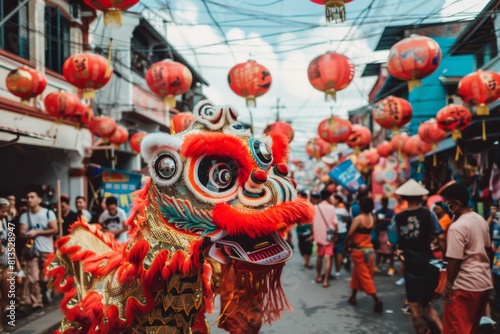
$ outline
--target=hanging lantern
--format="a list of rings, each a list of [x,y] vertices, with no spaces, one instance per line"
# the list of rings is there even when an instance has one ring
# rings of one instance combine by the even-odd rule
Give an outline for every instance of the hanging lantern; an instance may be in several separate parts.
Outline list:
[[[108,137],[108,141],[112,144],[119,145],[126,143],[127,140],[129,136],[128,130],[124,127],[120,125],[117,125],[115,130],[112,135]]]
[[[403,152],[403,150],[402,150],[405,143],[409,138],[408,134],[403,132],[393,136],[391,139],[390,143],[392,146],[393,151],[398,152],[398,156],[401,157],[401,155]]]
[[[413,35],[400,41],[391,47],[387,66],[391,75],[401,80],[408,81],[408,86],[410,93],[416,87],[421,85],[420,79],[424,78],[433,73],[439,67],[442,57],[442,53],[439,44],[431,38],[417,35]]]
[[[417,135],[413,135],[408,138],[404,143],[401,150],[404,154],[411,156],[423,156],[432,150],[432,145],[421,140],[421,138]]]
[[[83,104],[79,103],[76,107],[71,118],[74,122],[81,124],[89,125],[90,121],[93,117],[93,111],[91,107]]]
[[[331,148],[330,144],[320,138],[320,137],[316,136],[316,137],[309,140],[306,145],[306,153],[307,153],[309,157],[314,158],[318,160],[322,157],[330,153],[331,152]]]
[[[377,146],[376,150],[380,157],[387,157],[393,153],[393,147],[391,143],[387,141],[383,141]]]
[[[88,126],[91,133],[97,137],[106,138],[110,137],[115,131],[117,127],[115,120],[108,116],[99,116],[92,118]]]
[[[330,97],[334,100],[336,99],[336,92],[345,88],[350,84],[354,77],[354,64],[344,55],[333,52],[328,52],[317,57],[309,64],[308,71],[308,78],[312,86],[316,89],[325,93],[325,101]]]
[[[267,126],[264,130],[264,134],[267,134],[272,131],[281,133],[287,137],[290,144],[293,141],[294,137],[294,130],[290,123],[277,120],[276,122]]]
[[[433,150],[437,149],[437,144],[445,138],[446,138],[446,132],[438,127],[437,120],[433,118],[424,122],[419,126],[418,130],[418,134],[423,142],[431,144]]]
[[[375,166],[376,166],[380,158],[380,157],[376,148],[370,148],[369,150],[365,150],[364,153],[365,156],[368,162],[371,169]]]
[[[192,74],[188,68],[184,64],[167,59],[165,59],[150,66],[146,73],[145,79],[150,89],[156,94],[164,99],[164,103],[170,107],[174,108],[176,105],[176,96],[186,93],[190,89],[192,82]]]
[[[367,151],[365,150],[358,154],[353,162],[353,163],[356,168],[360,173],[365,174],[369,172],[371,168],[370,163],[367,158],[365,154]]]
[[[461,138],[461,132],[471,123],[472,117],[471,112],[465,107],[460,105],[450,104],[439,111],[436,116],[436,121],[439,128],[443,130],[448,132],[452,132],[452,136],[453,140],[457,140]]]
[[[314,3],[322,5],[325,5],[325,14],[327,22],[333,22],[337,23],[338,22],[342,23],[346,20],[346,16],[345,9],[344,5],[352,1],[353,0],[310,0]]]
[[[143,132],[139,132],[134,134],[130,137],[129,143],[132,150],[138,153],[140,153],[141,147],[141,143],[143,139],[147,136],[147,133]]]
[[[256,98],[265,94],[270,88],[272,81],[272,77],[268,69],[252,60],[249,60],[245,63],[241,63],[236,65],[229,71],[228,82],[231,89],[238,95],[246,98],[246,105],[249,107],[256,107]]]
[[[488,105],[497,100],[500,96],[500,73],[479,70],[467,75],[460,80],[458,87],[458,94],[462,99],[466,103],[473,106],[476,106],[476,115],[485,116],[489,115],[489,109]]]
[[[375,106],[372,113],[374,121],[383,128],[392,130],[392,136],[398,133],[400,128],[402,127],[410,121],[412,117],[412,106],[407,100],[392,96],[390,96],[378,102]]]
[[[350,147],[354,149],[355,153],[359,153],[360,150],[370,144],[371,140],[371,133],[368,128],[361,125],[356,124],[352,126],[350,135],[346,143]]]
[[[334,146],[339,143],[343,143],[348,140],[352,130],[352,125],[350,121],[336,116],[333,116],[324,120],[319,124],[318,129],[318,133],[321,138]]]
[[[105,27],[109,24],[115,24],[121,27],[122,25],[122,12],[127,10],[137,4],[141,0],[84,0],[84,3],[90,7],[96,10],[103,11],[104,25]]]
[[[190,112],[183,112],[174,116],[171,121],[170,132],[171,134],[175,134],[186,130],[195,120],[195,119],[194,115]]]
[[[69,118],[73,117],[74,114],[80,104],[78,97],[70,93],[62,91],[57,92],[53,92],[47,95],[44,100],[45,111],[49,114],[55,117],[60,118],[68,117]]]
[[[95,91],[103,87],[110,81],[112,74],[112,70],[107,59],[99,55],[88,52],[71,56],[64,62],[62,70],[63,74],[67,81],[78,88],[83,90],[82,98],[86,99],[93,99],[95,96]]]
[[[6,81],[6,86],[9,92],[16,96],[21,98],[21,103],[27,103],[31,98],[41,94],[46,87],[47,81],[43,73],[31,68],[23,67],[11,71],[7,76]]]

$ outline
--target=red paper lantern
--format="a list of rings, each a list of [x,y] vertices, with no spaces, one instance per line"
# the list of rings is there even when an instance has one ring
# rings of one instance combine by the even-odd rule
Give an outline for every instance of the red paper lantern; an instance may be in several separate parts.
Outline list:
[[[439,44],[431,38],[423,36],[413,35],[396,43],[390,50],[389,59],[387,64],[388,70],[392,76],[402,80],[408,81],[409,92],[413,90],[413,88],[421,85],[420,79],[426,77],[434,72],[440,64],[442,57],[442,53]]]
[[[430,119],[421,124],[418,129],[418,135],[420,136],[421,140],[427,143],[431,144],[433,150],[438,146],[436,145],[446,137],[446,132],[438,127],[438,125],[435,119]]]
[[[309,157],[314,158],[318,160],[322,157],[330,153],[331,151],[331,145],[317,136],[317,137],[310,139],[307,143],[305,148],[307,153]]]
[[[333,52],[328,52],[317,57],[309,64],[308,71],[308,78],[312,86],[316,89],[325,92],[325,100],[327,100],[329,96],[335,100],[336,96],[336,92],[346,88],[351,82],[354,77],[354,64],[344,55]]]
[[[67,81],[83,91],[82,97],[88,99],[93,99],[95,96],[95,90],[99,89],[106,85],[110,80],[112,75],[112,70],[107,59],[99,55],[86,52],[88,53],[77,54],[70,57],[64,62],[62,70],[63,74]]]
[[[392,130],[392,135],[397,134],[398,130],[410,121],[412,117],[412,106],[407,100],[392,96],[390,96],[378,102],[375,106],[372,113],[374,121],[379,124],[383,128]]]
[[[115,120],[108,116],[99,116],[92,118],[88,126],[91,133],[98,137],[107,138],[111,136],[115,131],[117,127]]]
[[[96,10],[103,11],[104,23],[105,27],[109,24],[117,24],[120,28],[122,25],[122,11],[125,11],[137,4],[141,0],[84,0],[84,3]]]
[[[322,5],[325,5],[325,14],[327,22],[345,22],[346,18],[345,8],[344,5],[354,0],[310,0],[314,3]]]
[[[49,114],[57,118],[72,117],[80,104],[78,97],[70,93],[62,91],[57,92],[53,92],[47,95],[44,100],[45,111]]]
[[[352,125],[350,121],[336,116],[333,116],[324,120],[319,124],[318,129],[318,133],[321,138],[322,139],[331,144],[343,143],[348,140],[352,130]]]
[[[451,104],[441,109],[437,114],[436,117],[437,124],[439,128],[445,131],[452,132],[452,138],[455,140],[461,138],[461,132],[471,123],[472,117],[471,113],[466,107],[453,104]]]
[[[355,149],[355,151],[358,151],[364,147],[370,144],[371,140],[371,133],[369,129],[361,125],[356,124],[351,127],[351,132],[347,141],[347,145],[350,147]]]
[[[407,155],[418,156],[422,156],[426,154],[432,150],[431,144],[422,141],[420,137],[417,135],[413,135],[406,140],[403,146],[401,151],[405,154]]]
[[[267,134],[272,131],[281,133],[287,137],[289,142],[289,143],[293,141],[294,137],[294,130],[290,123],[278,120],[274,123],[269,125],[265,128],[263,132]]]
[[[384,141],[378,145],[376,149],[377,149],[377,153],[378,153],[380,157],[387,157],[393,153],[393,147],[391,143],[387,141]]]
[[[195,119],[194,115],[190,112],[183,112],[174,116],[171,121],[171,125],[170,130],[171,134],[173,134],[181,132],[186,130],[195,120]]]
[[[7,75],[6,82],[6,86],[9,92],[16,96],[21,98],[21,102],[28,102],[30,98],[34,97],[42,93],[46,87],[47,83],[46,79],[43,73],[31,68],[24,67],[13,70]]]
[[[377,164],[380,158],[380,157],[376,148],[370,148],[369,150],[365,150],[364,153],[365,156],[369,163],[369,165],[372,169]]]
[[[467,75],[459,82],[458,89],[458,94],[463,100],[467,104],[478,107],[476,109],[477,115],[489,115],[489,107],[487,105],[497,100],[500,96],[500,73],[479,70],[475,72]]]
[[[272,77],[268,69],[252,60],[249,60],[245,63],[241,63],[236,65],[229,71],[228,82],[231,89],[238,95],[246,98],[246,105],[249,107],[256,107],[256,98],[265,94],[270,88],[272,81]]]
[[[148,133],[143,132],[139,132],[137,133],[136,133],[131,136],[129,141],[131,149],[136,152],[139,153],[140,153],[141,147],[141,143],[145,136],[146,138],[147,134]]]
[[[408,134],[406,133],[400,133],[392,137],[390,142],[392,146],[393,151],[398,152],[398,154],[403,153],[403,151],[402,150],[405,143],[409,138]]]
[[[145,78],[150,89],[156,94],[164,99],[164,103],[173,108],[176,106],[176,96],[186,93],[190,89],[192,82],[192,74],[188,68],[184,64],[167,59],[155,63],[147,70]]]
[[[120,145],[126,143],[127,140],[129,136],[128,130],[124,127],[120,125],[117,125],[116,129],[113,133],[108,139],[109,142],[116,145]]]
[[[79,103],[76,107],[72,116],[71,117],[72,120],[78,123],[82,124],[89,125],[90,121],[93,117],[93,111],[91,107],[83,104]]]

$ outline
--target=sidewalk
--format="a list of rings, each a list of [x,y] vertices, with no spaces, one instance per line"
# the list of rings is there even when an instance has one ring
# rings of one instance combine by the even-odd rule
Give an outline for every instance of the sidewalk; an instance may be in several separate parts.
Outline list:
[[[45,308],[45,314],[40,316],[30,316],[19,319],[16,319],[16,324],[15,329],[5,329],[5,333],[22,334],[45,334],[52,333],[52,331],[58,327],[62,317],[62,312],[58,309],[59,302],[58,304]]]

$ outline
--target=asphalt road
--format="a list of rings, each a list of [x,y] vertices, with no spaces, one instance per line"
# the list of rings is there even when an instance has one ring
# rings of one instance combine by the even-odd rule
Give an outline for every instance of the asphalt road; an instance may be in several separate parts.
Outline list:
[[[342,270],[342,276],[338,279],[330,282],[331,286],[327,289],[314,282],[316,270],[304,269],[302,265],[302,259],[296,248],[293,256],[287,263],[282,276],[282,281],[288,300],[294,311],[285,313],[280,321],[263,327],[260,333],[268,334],[272,333],[283,334],[299,333],[310,334],[339,333],[374,334],[398,334],[415,333],[408,317],[401,310],[404,298],[404,286],[396,286],[394,283],[400,276],[389,277],[384,273],[377,273],[374,277],[378,295],[384,301],[384,311],[381,315],[373,313],[373,303],[372,298],[358,292],[357,305],[353,306],[347,303],[350,292],[349,285],[350,273]],[[217,303],[213,315],[206,315],[209,323],[214,324],[211,329],[212,334],[226,333],[215,324],[220,308]],[[439,300],[435,306],[441,313],[442,304]],[[315,264],[316,258],[311,262]]]

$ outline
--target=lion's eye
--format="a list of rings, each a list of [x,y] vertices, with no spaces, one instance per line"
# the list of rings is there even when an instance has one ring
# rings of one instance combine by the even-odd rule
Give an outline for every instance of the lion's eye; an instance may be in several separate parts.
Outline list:
[[[166,180],[170,179],[174,174],[175,176],[176,168],[176,164],[174,159],[170,156],[165,154],[165,155],[159,157],[156,162],[155,167],[158,177],[159,177]]]
[[[273,158],[272,155],[272,150],[267,144],[256,139],[251,139],[249,143],[250,145],[252,154],[257,163],[261,168],[265,169],[269,168],[268,167],[271,163]]]
[[[201,186],[212,192],[219,193],[223,193],[231,189],[235,185],[238,175],[238,166],[233,160],[226,158],[204,157],[199,164],[197,174],[197,178]]]

